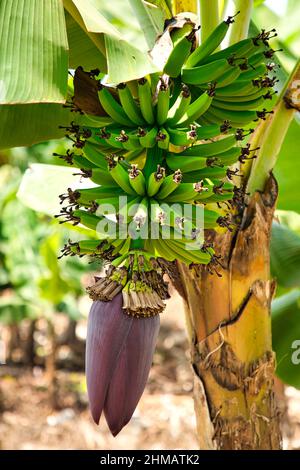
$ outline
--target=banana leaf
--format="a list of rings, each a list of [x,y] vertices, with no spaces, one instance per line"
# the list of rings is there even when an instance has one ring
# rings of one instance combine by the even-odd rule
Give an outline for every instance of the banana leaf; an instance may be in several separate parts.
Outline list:
[[[58,122],[62,124],[69,119],[67,110],[61,108],[67,92],[68,58],[68,48],[63,7],[60,0],[5,0],[0,3],[0,29],[1,33],[0,76],[0,148],[6,148],[14,146],[26,145],[43,140],[63,136],[58,128]]]

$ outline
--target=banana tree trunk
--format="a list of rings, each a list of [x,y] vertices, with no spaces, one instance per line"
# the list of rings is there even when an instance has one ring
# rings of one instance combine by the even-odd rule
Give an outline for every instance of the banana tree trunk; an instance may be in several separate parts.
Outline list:
[[[255,193],[245,208],[240,228],[233,234],[228,232],[226,236],[211,235],[217,252],[222,255],[222,267],[218,270],[222,277],[216,274],[209,274],[205,268],[196,273],[181,264],[179,268],[185,301],[188,329],[191,345],[191,358],[194,371],[194,398],[200,449],[279,449],[281,445],[281,437],[278,413],[273,392],[273,379],[275,360],[271,342],[270,304],[276,286],[270,277],[269,241],[273,214],[277,196],[277,184],[272,176],[266,186],[264,193]]]

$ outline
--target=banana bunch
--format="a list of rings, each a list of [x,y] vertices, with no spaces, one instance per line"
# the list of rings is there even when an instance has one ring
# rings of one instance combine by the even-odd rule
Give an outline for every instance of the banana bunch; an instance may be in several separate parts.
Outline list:
[[[106,125],[97,125],[85,115],[80,124],[74,121],[65,130],[74,147],[64,155],[58,155],[68,164],[79,169],[79,175],[90,180],[94,184],[85,189],[69,190],[60,196],[63,207],[59,215],[65,221],[83,225],[96,233],[96,239],[67,243],[61,254],[98,257],[110,263],[105,277],[97,279],[95,284],[87,290],[94,300],[110,301],[122,291],[124,312],[139,317],[153,316],[162,311],[169,291],[162,275],[168,273],[170,277],[175,260],[191,265],[207,265],[209,272],[219,261],[213,249],[204,242],[205,229],[233,230],[235,224],[232,207],[239,208],[243,203],[243,190],[232,185],[232,177],[238,175],[238,168],[231,165],[242,164],[248,159],[255,158],[254,151],[244,140],[252,133],[257,121],[265,118],[268,111],[264,104],[266,100],[272,99],[276,78],[272,73],[275,65],[268,61],[275,52],[269,48],[269,41],[274,31],[262,31],[258,36],[246,39],[215,53],[235,18],[228,16],[203,43],[195,47],[195,27],[191,23],[173,33],[173,48],[160,76],[154,74],[129,83],[122,83],[113,88],[104,85],[94,77],[97,83],[99,102],[108,117],[102,118]]]

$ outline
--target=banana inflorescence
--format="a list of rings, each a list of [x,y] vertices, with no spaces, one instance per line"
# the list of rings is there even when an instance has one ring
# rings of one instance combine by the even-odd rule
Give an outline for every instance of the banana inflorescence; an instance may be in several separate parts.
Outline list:
[[[203,241],[203,229],[232,230],[236,223],[243,200],[243,190],[234,186],[232,176],[239,176],[239,165],[255,157],[255,150],[243,142],[253,131],[252,127],[270,111],[264,102],[272,98],[276,79],[273,72],[274,65],[268,61],[274,53],[267,44],[273,32],[262,31],[258,36],[246,39],[215,53],[234,19],[230,17],[221,23],[204,43],[195,48],[195,25],[191,24],[174,33],[172,50],[159,79],[156,74],[141,78],[134,84],[121,83],[113,89],[97,81],[100,105],[107,114],[107,126],[93,125],[87,120],[80,124],[73,122],[66,130],[74,148],[61,156],[67,163],[80,169],[80,175],[91,180],[95,185],[86,189],[70,190],[61,196],[61,203],[68,202],[59,215],[76,224],[81,224],[96,232],[97,240],[85,240],[76,243],[70,242],[64,247],[62,254],[99,257],[111,263],[106,276],[97,280],[88,290],[93,299],[109,301],[122,290],[125,312],[137,316],[151,316],[161,312],[168,294],[167,285],[163,279],[165,273],[172,277],[175,260],[191,265],[199,264],[208,265],[208,270],[219,261],[212,248]]]

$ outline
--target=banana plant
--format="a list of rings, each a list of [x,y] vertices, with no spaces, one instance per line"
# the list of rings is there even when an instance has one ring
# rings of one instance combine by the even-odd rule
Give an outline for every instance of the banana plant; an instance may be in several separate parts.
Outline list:
[[[104,260],[108,266],[105,276],[96,279],[88,291],[93,303],[89,318],[87,341],[87,382],[92,415],[97,424],[103,411],[113,436],[118,434],[130,419],[146,384],[159,327],[159,314],[163,312],[169,294],[164,275],[168,274],[184,299],[195,381],[194,392],[199,444],[202,449],[278,449],[281,444],[279,420],[273,393],[275,359],[271,342],[270,305],[275,286],[271,278],[269,241],[278,188],[272,171],[288,129],[299,106],[297,99],[298,63],[284,84],[276,75],[278,65],[273,44],[277,34],[273,28],[258,30],[250,23],[253,0],[237,0],[231,12],[224,1],[212,0],[162,2],[122,1],[122,9],[95,0],[51,0],[44,9],[40,6],[44,1],[5,0],[1,6],[2,19],[9,14],[13,27],[4,30],[5,53],[1,59],[5,70],[2,113],[3,146],[22,145],[63,135],[68,136],[70,147],[65,154],[57,155],[89,182],[87,187],[68,188],[59,196],[63,206],[58,216],[64,222],[82,225],[97,233],[92,239],[69,242],[62,250],[62,255],[85,255]],[[11,44],[24,50],[19,61]],[[32,18],[38,18],[37,26],[30,28]],[[135,14],[139,24],[130,25]]]

